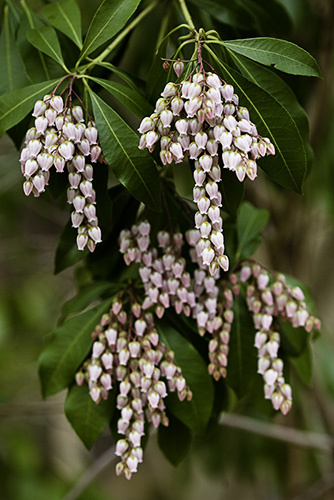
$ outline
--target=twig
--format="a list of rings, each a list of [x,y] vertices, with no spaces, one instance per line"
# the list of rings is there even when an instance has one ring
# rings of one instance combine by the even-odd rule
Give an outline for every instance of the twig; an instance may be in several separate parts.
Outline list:
[[[304,431],[280,425],[263,422],[247,417],[240,415],[223,413],[219,421],[221,425],[246,431],[274,439],[305,448],[312,448],[324,451],[328,453],[332,452],[334,448],[334,440],[330,435]]]
[[[62,500],[76,500],[83,492],[94,480],[104,469],[111,465],[113,461],[117,459],[115,456],[115,446],[114,445],[96,459],[91,465],[87,467],[73,487],[67,494]]]

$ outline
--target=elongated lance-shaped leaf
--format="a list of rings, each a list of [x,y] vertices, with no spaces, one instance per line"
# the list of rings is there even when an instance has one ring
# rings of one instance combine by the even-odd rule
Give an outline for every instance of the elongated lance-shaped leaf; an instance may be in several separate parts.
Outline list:
[[[238,243],[236,255],[236,260],[240,260],[250,258],[258,247],[261,242],[261,232],[267,224],[269,217],[269,212],[264,209],[257,209],[248,202],[244,202],[241,206],[238,216],[237,223],[237,229]]]
[[[90,351],[92,343],[91,335],[102,316],[110,306],[112,299],[109,299],[95,307],[70,319],[52,333],[49,341],[42,353],[39,359],[39,372],[41,383],[43,397],[47,397],[58,392],[71,384],[74,380],[75,374]]]
[[[268,176],[281,185],[297,192],[301,193],[307,167],[307,157],[303,141],[297,126],[295,122],[285,108],[273,97],[267,92],[245,78],[239,73],[224,63],[207,46],[207,50],[211,53],[221,69],[224,77],[228,83],[232,84],[240,99],[240,105],[249,108],[251,119],[256,125],[260,135],[269,138],[274,145],[276,151],[275,155],[269,157],[263,158],[258,161],[259,166],[266,172]]]
[[[127,21],[137,8],[141,0],[127,0],[126,2],[123,0],[104,0],[99,7],[94,16],[88,30],[80,56],[80,61],[91,53],[96,49],[109,40],[121,30]]]
[[[85,384],[81,387],[74,385],[69,389],[65,403],[65,413],[67,418],[77,435],[89,450],[94,443],[100,436],[109,424],[115,409],[115,391],[109,392],[107,401],[102,399],[98,404],[93,402],[88,392],[88,386]]]
[[[51,25],[66,35],[81,49],[82,47],[81,15],[80,8],[75,0],[61,0],[54,3],[43,6],[43,15]]]
[[[309,131],[309,121],[306,113],[298,101],[292,90],[277,73],[239,54],[229,51],[232,58],[239,71],[249,80],[265,90],[280,103],[291,116],[297,126],[303,141],[307,157],[307,169],[311,166],[313,159],[313,151],[308,141]]]
[[[158,322],[157,329],[162,340],[175,354],[175,362],[181,367],[183,375],[193,394],[191,401],[186,401],[180,402],[175,394],[171,393],[166,400],[166,404],[170,412],[174,415],[191,430],[196,434],[204,433],[212,412],[214,392],[212,379],[208,373],[207,366],[194,346],[167,322]]]
[[[97,83],[104,88],[116,99],[127,107],[131,111],[137,116],[141,118],[151,114],[152,108],[146,99],[137,91],[129,88],[120,83],[94,77],[90,78],[96,83]]]
[[[237,53],[241,54],[253,60],[269,66],[273,66],[277,69],[290,74],[308,76],[321,77],[320,69],[316,61],[308,52],[296,45],[288,41],[274,38],[260,37],[256,38],[226,41],[222,41],[222,45]]]
[[[5,6],[4,11],[3,24],[0,39],[0,66],[1,70],[0,87],[0,94],[12,91],[29,83],[25,70],[23,62],[18,51],[10,21],[8,6]]]
[[[154,210],[159,210],[160,198],[159,177],[153,160],[146,151],[142,151],[138,149],[138,136],[111,107],[106,104],[103,100],[90,90],[90,92],[96,125],[99,131],[99,136],[104,157],[118,179],[129,191],[133,196]]]
[[[50,26],[46,26],[38,29],[32,29],[28,31],[27,37],[29,41],[33,46],[49,56],[54,60],[61,66],[66,70],[66,67],[64,63],[58,38],[56,31]]]
[[[17,33],[17,42],[21,56],[31,83],[38,83],[44,80],[49,80],[55,76],[51,70],[54,68],[59,68],[44,54],[39,50],[35,49],[27,39],[27,32],[31,29],[37,29],[46,26],[37,15],[29,9],[24,0],[23,0],[22,5],[24,12],[21,18],[20,24]]]
[[[33,111],[34,104],[37,100],[42,98],[44,94],[52,90],[57,85],[58,79],[46,82],[40,83],[21,88],[12,92],[6,93],[0,97],[0,135],[1,135],[18,123],[27,115]]]

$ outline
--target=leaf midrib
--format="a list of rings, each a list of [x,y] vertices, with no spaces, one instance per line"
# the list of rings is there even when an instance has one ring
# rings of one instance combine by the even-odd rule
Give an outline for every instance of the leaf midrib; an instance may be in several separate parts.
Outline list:
[[[271,138],[287,170],[292,180],[294,185],[298,193],[299,190],[298,185],[293,176],[290,168],[280,148],[272,134],[265,120],[262,116],[257,107],[249,96],[245,92],[242,87],[238,85],[235,79],[231,74],[223,63],[218,59],[217,60],[219,64],[229,76],[234,83],[234,84],[238,86],[243,94],[249,101],[258,115],[264,126]],[[305,153],[304,156],[305,158]]]
[[[0,122],[9,114],[13,112],[15,109],[19,107],[27,101],[32,98],[49,88],[57,82],[57,80],[54,80],[53,82],[40,89],[34,93],[28,96],[24,99],[19,102],[13,107],[12,107],[2,115],[0,115]],[[0,97],[4,97],[4,95]]]
[[[64,62],[61,56],[59,56],[59,55],[47,39],[46,39],[41,30],[37,30],[36,29],[35,34],[37,34],[41,37],[44,42],[49,48],[54,55],[58,63],[62,66]],[[60,46],[59,49],[60,51]]]
[[[62,354],[58,360],[57,365],[51,374],[47,381],[47,386],[49,390],[46,390],[43,391],[46,396],[54,393],[52,388],[54,378],[58,379],[58,373],[62,368],[64,363],[67,359],[69,353],[78,342],[90,328],[95,326],[97,320],[102,316],[102,311],[106,310],[112,299],[104,303],[91,318],[88,322],[86,321],[80,333],[75,336]],[[56,386],[57,388],[57,381]],[[51,385],[51,392],[50,390]]]
[[[242,49],[244,51],[249,51],[262,52],[266,54],[272,54],[281,58],[289,60],[302,66],[309,69],[310,71],[310,66],[284,54],[273,51],[270,51],[262,49],[252,47],[248,47],[243,45],[234,44],[233,42],[223,42],[223,46],[224,45],[228,47],[234,47]],[[299,48],[302,52],[304,50],[299,47]],[[275,66],[278,64],[276,61]]]
[[[122,151],[124,155],[132,166],[134,170],[138,176],[141,180],[150,198],[153,203],[153,206],[156,206],[156,202],[152,196],[150,191],[147,186],[146,183],[140,174],[134,163],[130,157],[127,153],[122,144],[119,140],[113,129],[107,119],[101,107],[96,98],[95,94],[91,92],[91,96],[93,97],[95,102],[98,107],[101,114],[107,126],[117,142]]]
[[[99,84],[110,91],[113,90],[117,95],[117,93],[124,97],[133,104],[133,106],[137,108],[138,111],[143,112],[145,111],[142,108],[133,97],[121,89],[118,85],[122,85],[120,84],[115,84],[106,80],[93,77],[92,79]],[[125,90],[131,91],[135,92],[131,89],[128,89],[124,86]],[[117,99],[116,95],[114,97]]]
[[[119,7],[109,19],[108,21],[92,40],[80,57],[80,59],[82,59],[90,52],[88,52],[97,39],[105,29],[109,26],[111,22],[118,12],[123,6],[123,1]],[[96,17],[97,16],[102,7],[105,2],[103,2],[96,13]],[[88,30],[87,36],[89,35],[89,31]],[[95,17],[94,15],[93,22]]]
[[[303,145],[304,157],[305,162],[307,161],[305,148],[303,143],[303,139],[300,133],[300,131],[293,117],[290,112],[286,107],[271,94],[270,94],[272,98],[276,100],[286,112],[290,117],[294,125],[295,129],[296,130]],[[249,76],[252,81],[253,81],[255,85],[259,86],[257,81],[238,57],[237,55],[232,53],[231,55],[237,60],[244,70]],[[280,150],[274,138],[272,137],[273,140],[278,150],[280,151]],[[228,48],[227,50],[230,52]],[[281,156],[283,157],[282,153]]]
[[[54,4],[60,11],[69,27],[73,34],[75,39],[77,40],[77,44],[81,50],[82,46],[82,42],[78,36],[75,30],[73,25],[65,12],[59,1],[58,3]]]

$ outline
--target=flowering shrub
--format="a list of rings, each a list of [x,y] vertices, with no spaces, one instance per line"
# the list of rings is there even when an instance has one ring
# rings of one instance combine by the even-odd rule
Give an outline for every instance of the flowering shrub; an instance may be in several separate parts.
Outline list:
[[[0,130],[14,134],[17,143],[24,143],[20,158],[25,194],[39,197],[48,185],[59,184],[59,174],[66,172],[67,180],[52,191],[73,206],[69,224],[78,231],[75,244],[72,229],[65,228],[56,251],[56,273],[81,261],[89,273],[90,282],[79,288],[78,295],[64,306],[63,318],[40,356],[40,377],[44,397],[69,387],[64,411],[76,432],[89,448],[110,423],[119,459],[115,472],[129,479],[143,460],[142,438],[152,424],[161,436],[161,425],[186,448],[189,436],[205,432],[209,422],[217,421],[221,409],[227,408],[229,395],[256,404],[257,380],[263,376],[262,396],[271,402],[260,410],[270,417],[273,408],[286,415],[292,408],[292,389],[289,383],[289,361],[292,356],[298,374],[303,376],[304,365],[297,363],[309,348],[308,336],[321,328],[306,288],[291,277],[267,269],[253,258],[270,214],[244,201],[244,183],[264,173],[282,186],[300,192],[311,157],[303,111],[285,82],[263,64],[294,75],[320,76],[317,64],[310,54],[288,41],[266,37],[222,41],[217,31],[196,28],[184,0],[175,3],[187,21],[160,38],[146,85],[109,61],[125,36],[155,14],[159,1],[152,1],[142,9],[139,0],[125,2],[104,0],[97,10],[82,42],[80,11],[74,0],[61,0],[42,8],[47,23],[41,26],[24,2],[18,16],[21,22],[28,16],[36,21],[25,41],[31,52],[54,67],[52,80],[27,65],[20,80],[12,79],[11,66],[6,64],[5,92],[0,98]],[[32,111],[34,119],[24,137],[16,126]],[[72,40],[73,54],[60,47],[57,30]],[[8,37],[19,60],[25,66],[13,33]],[[187,179],[183,195],[177,178],[180,171]],[[168,439],[159,440],[165,455],[170,456]],[[135,114],[140,138],[132,128]],[[114,174],[108,185],[108,170]],[[107,41],[107,49],[97,53]],[[179,29],[186,33],[178,38]]]

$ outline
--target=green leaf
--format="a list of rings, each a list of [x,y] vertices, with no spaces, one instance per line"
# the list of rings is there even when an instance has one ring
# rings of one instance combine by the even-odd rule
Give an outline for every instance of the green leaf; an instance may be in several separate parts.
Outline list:
[[[309,342],[307,342],[306,347],[300,356],[290,358],[290,362],[294,367],[297,374],[300,380],[308,387],[312,387],[313,368],[312,355],[312,351],[310,347]]]
[[[79,262],[89,254],[87,247],[83,251],[79,251],[76,244],[76,232],[72,225],[70,220],[64,228],[60,236],[57,246],[55,254],[54,267],[54,274],[58,274],[65,269]]]
[[[152,114],[152,107],[141,94],[137,91],[129,88],[120,83],[94,77],[89,78],[101,86],[105,89],[116,99],[123,104],[132,112],[137,116],[141,118],[148,115]]]
[[[249,203],[244,201],[240,209],[237,221],[237,225],[238,245],[236,255],[236,260],[241,260],[250,258],[261,243],[261,232],[268,222],[269,216],[269,212],[264,209],[258,209]]]
[[[27,84],[28,80],[26,75],[25,68],[16,44],[13,31],[10,23],[8,6],[5,6],[4,11],[4,20],[0,40],[0,66],[1,70],[0,89],[0,94],[12,91]]]
[[[67,418],[75,432],[89,450],[108,426],[113,414],[115,407],[115,391],[109,392],[108,399],[99,401],[99,404],[94,403],[89,395],[87,385],[80,386],[74,385],[69,389],[65,402],[64,410]]]
[[[146,91],[148,98],[152,103],[155,102],[158,97],[163,90],[166,83],[167,76],[165,72],[162,67],[162,62],[161,57],[166,57],[167,40],[160,45],[159,49],[154,58],[148,73],[148,76],[146,86]]]
[[[169,415],[169,423],[168,428],[160,425],[158,429],[158,441],[159,447],[169,462],[175,466],[179,465],[188,453],[191,445],[191,433],[187,427],[173,415]]]
[[[226,383],[233,388],[240,398],[250,393],[255,377],[258,377],[257,370],[257,353],[254,344],[255,331],[253,321],[245,302],[241,296],[236,296],[234,303],[234,319],[232,326],[230,337],[228,360]]]
[[[204,433],[212,412],[214,394],[213,383],[212,379],[208,373],[207,366],[198,352],[190,342],[183,337],[180,333],[167,323],[160,322],[157,326],[158,332],[162,340],[175,354],[175,361],[181,368],[184,376],[193,394],[191,401],[186,401],[180,402],[175,393],[170,394],[166,400],[166,404],[170,412],[176,417],[192,431],[196,434]]]
[[[109,294],[115,292],[119,290],[121,285],[118,283],[113,284],[109,282],[94,281],[82,287],[78,292],[73,298],[69,300],[63,305],[61,314],[60,323],[62,323],[68,316],[83,310],[88,306],[94,301],[98,299],[104,294],[108,292]]]
[[[238,69],[246,78],[268,92],[272,96],[280,103],[291,116],[292,119],[296,124],[302,138],[307,157],[307,165],[310,166],[313,160],[313,151],[308,141],[309,131],[309,121],[306,113],[298,101],[295,95],[291,89],[277,73],[241,55],[231,52],[232,58]]]
[[[287,41],[274,38],[260,37],[256,38],[241,39],[226,41],[222,42],[222,45],[233,51],[243,55],[253,60],[269,66],[273,66],[277,69],[290,74],[308,76],[321,77],[320,69],[316,61],[308,52],[296,45]]]
[[[72,383],[76,372],[90,351],[92,343],[91,335],[102,316],[108,309],[111,303],[112,298],[103,302],[97,306],[70,319],[52,333],[48,342],[39,359],[39,373],[41,384],[43,397],[47,397],[60,391]]]
[[[30,29],[27,34],[27,37],[30,43],[36,48],[49,56],[54,60],[61,66],[66,70],[62,55],[61,50],[56,31],[50,26],[46,26],[38,29]]]
[[[263,158],[259,161],[259,166],[275,181],[285,187],[292,189],[298,193],[302,193],[302,186],[306,171],[307,163],[307,159],[302,137],[295,122],[285,108],[274,98],[267,92],[245,78],[239,73],[231,68],[221,61],[214,55],[215,59],[221,68],[225,79],[234,86],[236,92],[239,96],[240,100],[240,105],[245,106],[249,109],[252,120],[256,125],[260,134],[269,138],[275,146],[276,152],[274,156]],[[212,55],[213,53],[210,48],[206,48]]]
[[[43,15],[51,25],[66,35],[81,49],[82,45],[81,16],[80,8],[75,0],[61,0],[57,2],[43,6]]]
[[[279,320],[280,327],[281,333],[281,338],[282,346],[284,350],[289,356],[296,357],[300,356],[304,351],[309,334],[305,330],[303,327],[294,328],[291,323],[287,320]]]
[[[154,210],[159,209],[160,201],[160,196],[159,177],[153,160],[146,151],[142,151],[138,149],[138,137],[134,131],[123,121],[121,117],[100,98],[95,93],[90,90],[95,120],[98,128],[101,145],[105,159],[115,174],[118,179],[129,191],[133,196]]]
[[[120,31],[137,8],[141,0],[127,0],[126,2],[123,0],[104,0],[99,7],[96,12],[89,27],[80,56],[79,62],[80,61],[91,53],[96,49],[109,40]]]
[[[26,69],[26,72],[30,79],[31,83],[38,83],[45,80],[50,80],[51,78],[50,73],[54,74],[50,70],[54,67],[58,68],[51,59],[47,57],[40,51],[34,48],[27,40],[27,32],[31,29],[40,28],[44,26],[44,24],[27,6],[24,1],[22,5],[24,8],[24,15],[22,16],[17,35],[17,41],[20,53]],[[52,63],[52,68],[48,66]]]
[[[222,169],[221,176],[222,182],[221,180],[220,188],[222,195],[223,210],[225,211],[233,217],[236,217],[240,205],[243,199],[244,193],[244,183],[239,182],[234,172],[232,172],[226,169]]]
[[[28,114],[33,111],[34,104],[37,100],[42,98],[45,94],[52,90],[57,84],[58,80],[49,81],[40,83],[25,87],[3,95],[0,98],[0,135],[1,135],[18,123]]]

